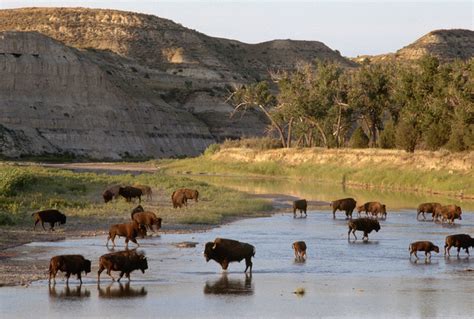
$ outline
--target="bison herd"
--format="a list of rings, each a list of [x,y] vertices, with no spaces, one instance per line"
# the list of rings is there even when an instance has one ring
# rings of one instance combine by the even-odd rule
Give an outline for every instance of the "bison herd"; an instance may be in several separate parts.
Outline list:
[[[118,281],[125,275],[130,281],[130,273],[135,270],[141,270],[143,274],[148,267],[147,258],[141,253],[128,249],[128,241],[134,242],[138,247],[137,237],[145,237],[148,231],[158,231],[161,227],[162,219],[152,212],[146,210],[139,204],[131,213],[131,218],[129,222],[110,226],[106,246],[111,242],[115,248],[115,237],[125,237],[126,250],[102,255],[99,259],[98,282],[101,274],[104,270],[114,280],[111,271],[120,271]],[[348,241],[352,235],[357,241],[356,231],[363,232],[362,240],[369,241],[368,235],[374,230],[378,232],[381,228],[379,219],[385,220],[387,216],[386,206],[379,202],[368,202],[358,206],[356,200],[352,198],[345,198],[331,202],[333,219],[337,210],[344,211],[348,222]],[[223,270],[227,270],[230,263],[245,260],[246,267],[244,272],[252,271],[252,259],[255,255],[256,250],[253,245],[235,240],[222,238],[217,238],[212,242],[206,242],[203,253],[206,261],[213,260],[220,264]],[[64,272],[68,281],[71,274],[76,275],[82,284],[81,273],[88,274],[91,270],[91,262],[80,255],[61,255],[51,258],[49,269],[49,281],[54,280],[58,271]],[[454,223],[455,218],[461,220],[462,211],[460,207],[455,205],[448,205],[444,206],[438,203],[422,203],[417,210],[417,220],[421,216],[426,220],[425,213],[432,214],[432,221]],[[102,193],[105,203],[122,195],[128,202],[135,198],[141,200],[141,196],[146,195],[151,200],[152,192],[150,187],[142,185],[110,187]],[[463,248],[469,256],[469,248],[474,246],[474,239],[466,234],[458,234],[445,237],[444,254],[450,257],[450,249],[456,246],[458,255]],[[35,228],[40,221],[44,230],[44,223],[49,223],[53,231],[56,224],[65,224],[66,216],[57,210],[49,209],[32,214],[35,221]],[[182,188],[172,192],[171,199],[174,208],[180,208],[187,205],[187,199],[198,201],[199,194],[197,190]],[[425,259],[430,259],[433,251],[439,254],[439,247],[428,241],[417,241],[409,244],[410,260],[413,254],[418,259],[417,252],[425,252]],[[295,241],[292,245],[296,261],[304,261],[306,257],[307,244],[303,241]],[[307,216],[307,209],[308,203],[304,198],[293,202],[293,215],[295,219],[297,210],[300,212],[300,217]],[[358,218],[352,219],[353,210],[357,208]]]

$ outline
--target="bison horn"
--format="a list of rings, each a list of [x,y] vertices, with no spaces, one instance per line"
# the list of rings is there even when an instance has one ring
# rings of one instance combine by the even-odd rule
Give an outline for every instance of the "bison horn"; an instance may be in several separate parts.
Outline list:
[[[213,247],[211,248],[214,250],[216,248],[217,244],[218,243],[214,243]]]

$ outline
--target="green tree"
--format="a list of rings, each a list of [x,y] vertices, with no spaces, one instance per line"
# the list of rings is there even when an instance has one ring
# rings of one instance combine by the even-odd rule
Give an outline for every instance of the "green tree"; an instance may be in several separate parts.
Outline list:
[[[350,142],[350,146],[354,148],[367,148],[369,145],[369,139],[361,127],[358,127],[354,132],[351,137]]]

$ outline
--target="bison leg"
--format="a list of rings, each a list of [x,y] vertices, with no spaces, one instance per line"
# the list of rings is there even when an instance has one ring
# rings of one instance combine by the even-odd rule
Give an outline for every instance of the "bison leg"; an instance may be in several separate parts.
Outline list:
[[[46,231],[45,227],[44,226],[44,222],[42,221],[41,220],[42,228]]]
[[[221,264],[221,266],[223,270],[227,270],[229,263],[227,259],[224,259]]]
[[[120,281],[124,274],[124,271],[121,271],[118,279],[117,282],[121,282]]]
[[[417,251],[415,251],[417,250],[413,251],[413,253],[418,261],[419,257],[417,255]]]
[[[131,238],[130,240],[138,246],[141,246],[139,244],[135,238]],[[127,239],[127,248],[128,246],[128,237]]]
[[[82,284],[82,280],[81,273],[78,273],[77,275],[77,279],[81,282],[79,283]]]
[[[50,271],[49,276],[49,282],[51,282],[51,278],[53,275],[53,280],[54,284],[56,283],[55,279],[56,277],[56,273],[57,275],[58,270],[53,270],[55,271]]]
[[[368,233],[366,232],[364,232],[363,241],[365,237],[367,242],[368,240]]]
[[[36,227],[39,222],[39,220],[36,220],[34,226],[34,230],[36,230]]]
[[[54,227],[55,223],[53,222],[48,223],[50,224],[50,230],[53,231],[54,231]]]
[[[459,245],[457,248],[457,257],[459,257],[460,252],[461,248]]]
[[[246,263],[246,267],[244,272],[246,273],[248,268],[250,268],[250,274],[252,271],[252,266],[253,264],[251,260],[251,257],[248,257],[245,259]]]
[[[100,276],[104,269],[105,269],[101,263],[99,270],[98,271],[98,282],[100,282]]]
[[[112,275],[111,273],[111,269],[107,269],[107,273],[112,279],[112,281],[115,281],[115,279]]]
[[[450,254],[451,245],[445,245],[445,254],[446,256],[446,251],[449,258]]]
[[[67,281],[66,279],[66,283],[67,285],[71,274],[68,272],[66,274]]]

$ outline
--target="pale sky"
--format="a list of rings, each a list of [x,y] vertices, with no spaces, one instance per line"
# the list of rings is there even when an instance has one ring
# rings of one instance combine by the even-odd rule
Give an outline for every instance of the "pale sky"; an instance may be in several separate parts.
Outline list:
[[[392,52],[412,42],[432,30],[459,28],[474,30],[474,1],[405,1],[364,1],[360,0],[346,1],[282,1],[251,0],[231,1],[225,0],[215,1],[181,0],[170,1],[156,0],[84,0],[80,1],[68,0],[59,1],[49,0],[0,0],[0,8],[37,7],[83,7],[117,9],[151,14],[170,19],[187,27],[212,36],[233,39],[248,43],[255,43],[277,39],[314,40],[323,42],[333,49],[339,50],[343,55],[351,57],[366,54],[378,54]]]

